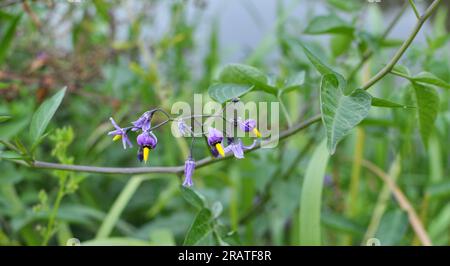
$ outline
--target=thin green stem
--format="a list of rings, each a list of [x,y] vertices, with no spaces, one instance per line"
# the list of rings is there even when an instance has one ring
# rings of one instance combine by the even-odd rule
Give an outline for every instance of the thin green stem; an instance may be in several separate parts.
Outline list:
[[[389,34],[398,22],[406,10],[408,6],[408,5],[406,2],[388,26],[383,33],[380,38],[380,41],[384,40]],[[371,50],[367,50],[363,55],[363,56],[358,64],[351,72],[348,77],[348,80],[353,80],[354,77],[366,62],[367,60],[371,58],[375,51]]]
[[[411,77],[400,72],[393,70],[391,70],[390,73],[397,76],[410,80],[411,80]]]
[[[420,13],[419,13],[417,8],[414,2],[414,0],[409,0],[409,2],[415,14],[417,19],[420,19]]]
[[[44,238],[42,244],[42,246],[46,246],[48,243],[50,239],[53,234],[53,229],[58,211],[62,200],[65,194],[65,189],[66,177],[65,177],[61,179],[57,196],[51,213],[49,219]]]
[[[431,15],[437,7],[442,0],[435,0],[428,8],[423,16],[420,17],[410,35],[404,42],[397,52],[395,54],[389,63],[365,84],[361,88],[365,90],[369,89],[372,86],[380,80],[386,75],[390,72],[406,51],[409,47],[415,38],[425,22]]]

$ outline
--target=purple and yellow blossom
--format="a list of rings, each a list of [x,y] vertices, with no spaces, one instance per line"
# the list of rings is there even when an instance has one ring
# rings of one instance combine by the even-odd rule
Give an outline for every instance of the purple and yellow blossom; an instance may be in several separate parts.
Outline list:
[[[139,119],[133,122],[132,123],[134,127],[131,129],[134,131],[142,130],[143,131],[148,131],[151,127],[151,121],[154,111],[147,111],[139,117]]]
[[[185,166],[184,171],[185,178],[183,184],[183,186],[187,187],[191,187],[193,184],[192,177],[195,167],[195,161],[191,158],[193,157],[189,157],[185,162]]]
[[[226,147],[225,147],[224,151],[225,153],[229,153],[232,152],[235,157],[236,158],[240,159],[244,158],[244,151],[247,150],[251,149],[255,146],[258,141],[256,140],[254,140],[252,144],[248,146],[243,145],[241,139],[239,139],[235,140],[231,139],[228,146]]]
[[[217,154],[219,154],[223,157],[225,157],[225,153],[221,143],[223,139],[223,134],[219,130],[210,127],[208,130],[208,136],[207,140],[210,147],[211,147],[211,151],[214,156],[217,157]]]
[[[261,138],[261,134],[257,128],[256,125],[256,121],[252,119],[247,119],[247,120],[240,122],[239,125],[242,131],[246,132],[250,132],[251,131],[259,138]]]
[[[127,135],[127,130],[118,126],[118,125],[111,116],[110,119],[110,120],[113,125],[115,129],[115,130],[108,132],[108,135],[113,135],[113,141],[118,141],[116,140],[122,139],[123,148],[126,149],[127,145],[131,148],[132,146],[132,144]]]
[[[137,142],[140,147],[139,151],[138,152],[138,158],[141,162],[142,160],[146,163],[148,159],[150,150],[155,148],[158,142],[156,136],[150,131],[145,131],[140,134],[139,134],[137,138]]]

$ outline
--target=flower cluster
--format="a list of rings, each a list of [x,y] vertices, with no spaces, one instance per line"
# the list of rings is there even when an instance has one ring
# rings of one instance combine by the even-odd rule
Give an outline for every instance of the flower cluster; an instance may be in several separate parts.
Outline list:
[[[180,119],[173,119],[165,112],[160,109],[153,109],[142,114],[136,121],[132,122],[132,126],[122,128],[117,124],[113,118],[109,118],[115,130],[108,132],[108,136],[113,136],[113,141],[122,140],[123,148],[131,147],[133,146],[128,135],[131,132],[137,132],[136,142],[139,146],[137,156],[138,160],[147,164],[149,157],[150,151],[156,148],[158,140],[153,130],[170,121],[177,121],[179,130],[182,135],[191,135],[193,144],[196,136],[191,128],[184,123],[183,119],[190,119],[193,117],[187,117]],[[244,145],[241,139],[225,134],[221,131],[215,128],[209,127],[207,132],[201,132],[202,136],[206,136],[207,144],[209,146],[212,156],[216,158],[233,154],[236,158],[240,159],[244,158],[244,152],[255,147],[259,140],[255,139],[252,144],[248,146]],[[191,146],[190,153],[185,163],[184,172],[185,178],[182,186],[190,187],[194,184],[192,178],[196,163],[192,155],[192,144]],[[256,137],[261,138],[261,134],[256,127],[256,121],[252,119],[244,120],[239,118],[233,122],[234,127],[238,128],[244,132],[252,132]],[[152,127],[152,121],[153,115],[158,111],[164,113],[167,117],[166,121],[157,125]]]
[[[224,149],[223,142],[224,138],[222,132],[214,128],[208,128],[208,136],[207,140],[210,147],[211,152],[214,157],[223,157],[227,154],[233,153],[236,158],[240,159],[244,158],[244,151],[251,149],[257,144],[257,140],[254,140],[252,144],[248,146],[243,145],[242,140],[238,138],[231,137],[227,137],[227,145]],[[241,119],[238,119],[239,128],[245,132],[253,132],[259,139],[261,136],[261,134],[256,127],[256,121],[252,119],[241,121]]]
[[[132,144],[128,136],[129,130],[141,133],[136,137],[136,141],[139,147],[137,156],[140,162],[144,161],[145,163],[148,161],[150,150],[155,149],[158,141],[156,136],[152,133],[151,128],[151,119],[153,115],[154,111],[148,111],[143,114],[140,118],[132,123],[133,126],[125,128],[121,128],[114,120],[111,116],[110,120],[115,129],[107,134],[113,136],[113,141],[121,139],[123,144],[124,149],[126,149],[127,145],[131,148]]]

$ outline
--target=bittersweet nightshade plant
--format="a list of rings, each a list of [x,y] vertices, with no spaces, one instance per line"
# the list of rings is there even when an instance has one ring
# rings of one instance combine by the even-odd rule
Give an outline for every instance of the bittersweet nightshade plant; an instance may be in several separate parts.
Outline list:
[[[159,108],[157,108],[144,112],[136,121],[132,122],[132,126],[123,128],[118,125],[113,118],[109,118],[115,130],[108,132],[108,135],[113,136],[113,141],[122,139],[124,150],[126,146],[133,147],[128,135],[129,131],[138,133],[136,140],[138,147],[137,157],[140,162],[148,163],[150,151],[156,148],[158,140],[153,131],[169,122],[176,122],[179,133],[183,136],[192,137],[191,147],[189,157],[185,160],[184,173],[185,177],[183,185],[189,187],[193,185],[192,177],[196,163],[193,157],[192,145],[195,141],[195,137],[206,137],[206,141],[213,157],[224,157],[228,154],[233,154],[235,158],[240,159],[244,158],[244,151],[252,149],[260,142],[255,139],[251,145],[247,146],[243,144],[241,139],[227,135],[227,133],[212,127],[208,127],[208,132],[203,132],[203,123],[196,121],[202,125],[202,131],[199,135],[194,133],[191,127],[186,124],[185,120],[199,118],[192,116],[177,118],[173,118],[166,112]],[[206,117],[221,117],[222,120],[245,132],[253,132],[256,137],[260,139],[261,135],[257,128],[257,123],[254,119],[243,120],[239,117],[235,119],[231,120],[226,119],[223,115],[212,115]],[[152,127],[152,120],[155,113],[162,112],[167,118],[161,123]],[[228,146],[224,147],[225,136],[226,136]],[[239,102],[235,99],[232,104]]]
[[[433,188],[445,181],[447,151],[442,148],[448,128],[447,110],[448,100],[448,32],[445,27],[445,12],[438,13],[428,26],[426,42],[418,43],[403,56],[422,27],[441,1],[435,0],[426,9],[424,1],[417,8],[413,0],[404,0],[405,5],[388,26],[360,15],[381,7],[361,1],[346,1],[345,5],[332,1],[322,1],[323,5],[339,6],[340,11],[313,17],[303,29],[292,31],[282,23],[276,37],[281,59],[264,66],[265,58],[260,51],[246,60],[249,65],[229,64],[218,71],[216,59],[220,58],[216,39],[212,36],[210,54],[207,59],[208,71],[199,83],[181,70],[188,40],[194,42],[188,32],[173,23],[175,36],[165,35],[163,42],[152,45],[152,65],[147,69],[141,65],[134,48],[119,48],[118,58],[131,51],[124,68],[119,68],[116,59],[105,67],[105,76],[126,69],[132,69],[132,79],[107,80],[116,94],[108,94],[105,99],[118,114],[147,105],[162,107],[151,109],[138,109],[138,115],[125,122],[116,114],[107,122],[108,113],[101,113],[102,123],[86,130],[87,124],[73,136],[64,141],[60,130],[45,131],[53,113],[77,125],[77,116],[68,109],[57,111],[65,93],[64,89],[47,99],[33,115],[28,139],[11,138],[2,133],[15,130],[0,128],[0,158],[36,168],[57,169],[53,174],[59,178],[59,187],[44,234],[43,244],[52,243],[59,226],[58,209],[65,194],[74,190],[84,174],[67,171],[113,174],[130,178],[105,218],[94,239],[104,240],[114,232],[129,237],[128,230],[120,220],[122,211],[133,196],[148,197],[145,193],[135,195],[142,181],[161,177],[171,181],[158,183],[151,188],[156,196],[146,218],[154,218],[175,193],[180,193],[199,211],[184,240],[184,244],[199,244],[210,236],[220,244],[237,243],[218,221],[223,206],[204,200],[200,192],[218,190],[217,194],[232,191],[231,200],[222,202],[229,215],[231,227],[237,233],[245,228],[246,234],[238,235],[246,243],[282,243],[285,233],[293,234],[290,244],[319,245],[323,242],[345,244],[365,244],[366,240],[382,234],[386,224],[393,225],[396,236],[382,241],[428,245],[447,243],[447,228],[442,225],[449,210]],[[277,103],[281,109],[280,133],[275,136],[277,143],[296,135],[288,144],[238,163],[247,153],[263,147],[269,141],[272,125],[260,132],[263,122],[239,117],[230,119],[220,114],[226,127],[204,123],[203,116],[173,117],[166,112],[174,101],[189,102],[184,98],[192,87],[204,97],[206,88],[210,97],[223,106],[240,100]],[[99,139],[102,134],[120,142],[124,150],[135,147],[141,167],[125,167],[125,161],[113,153],[102,153],[109,138]],[[408,2],[413,8],[409,13],[410,33],[403,41],[389,33],[408,8]],[[4,201],[16,209],[5,213],[23,213],[29,204],[16,204],[14,186],[0,177],[6,196]],[[273,211],[270,229],[257,226],[263,237],[247,239],[246,235],[255,235],[246,223]],[[95,158],[113,163],[112,168],[73,164],[80,161],[79,150],[88,151]],[[57,163],[38,161],[37,156],[45,156],[46,146],[39,146],[48,133],[55,147]],[[190,143],[185,140],[171,142],[167,131],[158,128],[172,124]],[[215,164],[223,171],[204,182],[197,182],[208,166]],[[394,182],[405,175],[414,180],[407,184],[419,192],[403,194],[404,182]],[[383,181],[367,190],[366,175],[369,171]],[[0,124],[6,119],[18,131],[21,123],[7,113],[0,116]],[[66,95],[83,98],[83,89],[71,84]],[[315,40],[315,34],[327,34],[331,50]],[[334,228],[322,236],[321,228],[330,224],[342,226],[339,232]],[[422,222],[415,211],[418,207],[423,217],[440,217],[440,224],[429,218]],[[153,219],[147,222],[143,226],[136,223],[136,232],[153,225]],[[39,193],[39,204],[46,206],[46,193]],[[400,205],[388,204],[391,192]],[[175,166],[164,165],[164,161],[185,162]],[[121,93],[121,87],[130,85],[132,92]],[[57,70],[66,73],[64,82],[72,79],[70,71]],[[15,110],[7,102],[1,112]],[[377,30],[366,28],[366,24],[375,22]],[[279,14],[283,17],[283,1],[279,1]],[[15,169],[7,164],[5,176]],[[16,67],[5,61],[8,72]],[[64,221],[61,227],[71,227],[71,221]],[[355,12],[354,2],[359,5],[361,14]],[[368,225],[366,233],[361,231],[366,220]],[[418,143],[415,134],[422,136],[422,143]],[[245,137],[234,136],[235,132],[244,133]],[[36,61],[47,60],[38,54]],[[383,111],[373,112],[378,107],[385,107]],[[39,238],[38,232],[27,239]],[[411,73],[409,68],[425,72]],[[130,37],[129,44],[139,42]],[[184,187],[177,191],[176,182]],[[363,188],[367,195],[358,196]],[[67,146],[73,137],[73,147]],[[340,157],[330,157],[335,151]],[[168,189],[157,191],[166,184]],[[418,183],[428,186],[422,190]],[[209,155],[200,159],[200,153]],[[384,164],[383,170],[375,164]],[[388,139],[377,135],[390,135]]]

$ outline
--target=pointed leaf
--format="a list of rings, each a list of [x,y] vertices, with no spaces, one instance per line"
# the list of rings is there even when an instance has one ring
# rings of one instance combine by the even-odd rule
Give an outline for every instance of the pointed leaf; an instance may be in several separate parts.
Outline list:
[[[208,90],[210,97],[216,101],[220,103],[224,103],[228,101],[241,96],[252,90],[255,87],[251,85],[236,84],[230,83],[218,83],[211,85]]]
[[[9,120],[11,117],[12,116],[4,115],[0,115],[0,122],[3,122]]]
[[[427,86],[422,85],[415,83],[413,83],[415,94],[418,120],[419,124],[419,128],[424,144],[427,145],[430,134],[434,126],[434,121],[436,120],[439,108],[439,96],[437,92],[434,88]]]
[[[3,36],[1,36],[0,41],[0,64],[2,63],[6,56],[8,52],[14,36],[16,32],[16,29],[18,25],[21,18],[21,15],[17,15],[19,16],[14,17],[11,22],[9,26],[4,32]]]
[[[371,105],[371,96],[366,91],[359,89],[356,90],[348,96],[344,95],[343,90],[339,88],[339,83],[337,77],[332,74],[327,74],[322,77],[320,97],[322,118],[324,124],[327,132],[328,148],[331,154],[334,153],[337,145],[349,132],[367,116]]]
[[[330,14],[332,15],[318,16],[312,19],[305,30],[305,34],[323,34],[327,33],[338,34],[336,33],[343,34],[347,34],[351,35],[354,31],[354,27],[334,14]]]
[[[310,61],[319,73],[323,75],[330,74],[334,74],[338,79],[339,83],[339,87],[343,89],[346,87],[346,81],[342,75],[336,72],[329,67],[325,64],[315,55],[302,43],[299,43],[302,47],[306,55]]]
[[[283,93],[289,92],[300,88],[304,83],[305,79],[305,71],[303,71],[291,77],[290,77],[287,79],[283,89],[282,88]]]
[[[58,108],[61,103],[66,91],[66,86],[64,88],[55,94],[55,95],[43,102],[34,114],[31,121],[30,130],[30,135],[32,140],[34,141],[33,146],[38,142],[40,138],[43,134],[48,125],[48,124]]]
[[[413,81],[421,83],[425,83],[443,88],[450,89],[450,84],[441,79],[437,77],[433,74],[428,72],[421,72],[412,78]]]
[[[396,103],[391,101],[375,97],[372,96],[372,106],[380,107],[397,108],[414,108],[413,106],[409,106],[401,104]]]
[[[200,194],[193,190],[193,189],[182,186],[181,187],[181,191],[182,195],[186,201],[188,201],[191,205],[200,210],[206,207],[206,203],[204,197]]]
[[[210,210],[206,209],[202,209],[197,215],[187,234],[183,244],[188,246],[191,245],[195,245],[198,243],[213,230],[211,224],[212,214]]]
[[[275,94],[277,93],[277,89],[269,85],[268,84],[268,79],[266,75],[258,69],[251,66],[240,64],[229,64],[223,68],[219,76],[220,83],[225,83],[245,85],[254,86],[254,89],[259,90],[263,90],[269,93]]]

